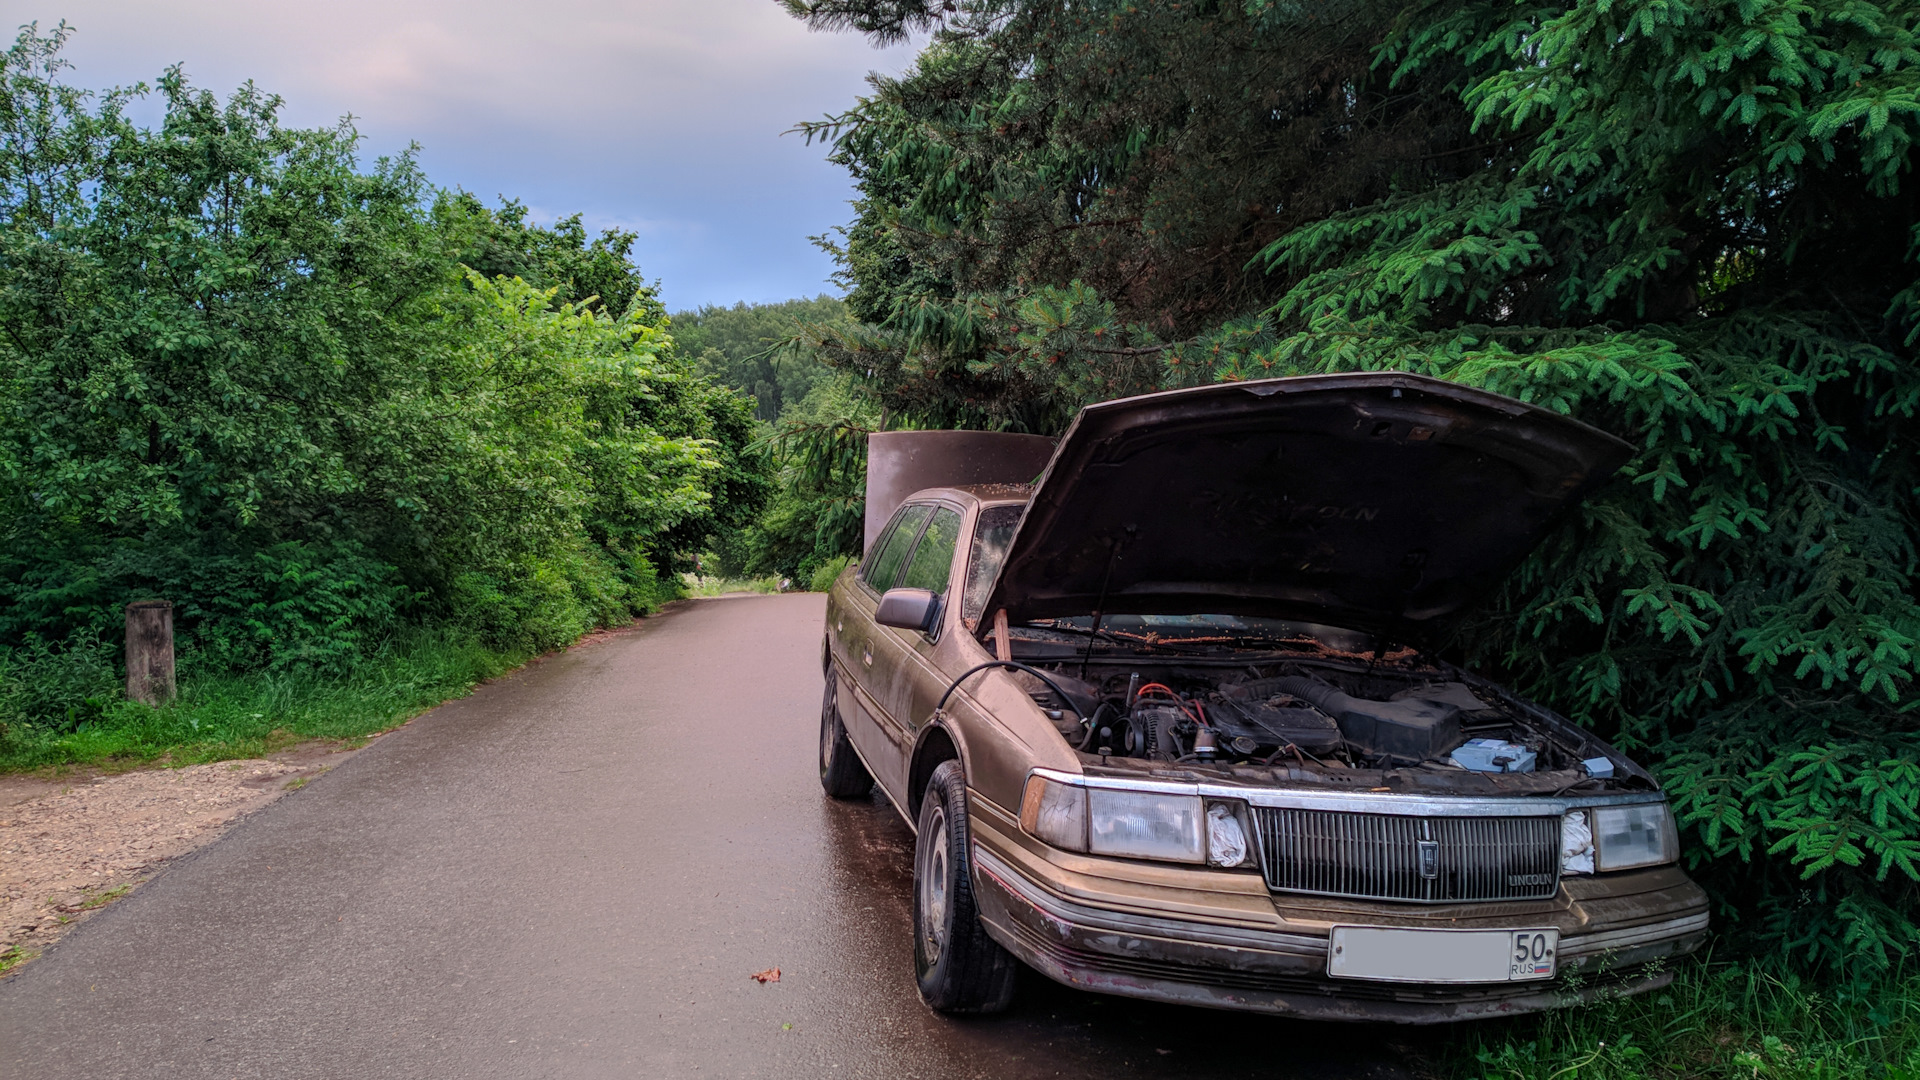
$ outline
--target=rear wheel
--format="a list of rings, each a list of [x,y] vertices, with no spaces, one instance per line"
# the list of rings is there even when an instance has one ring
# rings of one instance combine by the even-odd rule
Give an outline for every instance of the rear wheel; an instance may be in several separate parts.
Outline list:
[[[971,889],[970,845],[964,775],[959,761],[942,762],[930,778],[918,819],[915,860],[914,894],[915,962],[919,992],[929,1007],[948,1013],[989,1013],[1004,1010],[1011,1001],[1017,969],[1015,958],[989,937],[979,917]]]
[[[828,668],[822,708],[819,754],[820,779],[827,796],[839,799],[859,798],[870,793],[873,780],[853,749],[837,710],[837,672]]]

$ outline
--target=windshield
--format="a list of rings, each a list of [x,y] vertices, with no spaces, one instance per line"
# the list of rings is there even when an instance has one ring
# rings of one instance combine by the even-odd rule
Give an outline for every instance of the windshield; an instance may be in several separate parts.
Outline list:
[[[1010,543],[1026,507],[1016,504],[987,507],[981,511],[976,524],[975,538],[971,550],[961,615],[969,629],[976,627],[986,601],[987,591],[1005,559]]]

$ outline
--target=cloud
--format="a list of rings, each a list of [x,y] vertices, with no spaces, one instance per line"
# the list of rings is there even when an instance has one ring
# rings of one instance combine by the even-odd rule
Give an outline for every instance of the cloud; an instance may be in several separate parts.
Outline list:
[[[873,50],[859,36],[810,33],[771,0],[551,0],[538,6],[494,0],[332,0],[328,4],[215,0],[48,0],[42,27],[64,16],[78,31],[68,49],[79,81],[93,87],[150,80],[169,64],[181,61],[194,84],[223,92],[249,79],[287,99],[287,122],[316,127],[351,113],[371,154],[391,153],[418,141],[429,176],[442,185],[520,198],[542,219],[578,210],[596,227],[628,227],[643,237],[636,255],[675,305],[815,294],[824,287],[830,264],[806,239],[846,220],[851,189],[844,174],[794,136],[779,136],[797,121],[845,110],[862,91],[868,69],[899,71],[910,61],[910,49]],[[32,10],[16,10],[16,22],[37,17]]]

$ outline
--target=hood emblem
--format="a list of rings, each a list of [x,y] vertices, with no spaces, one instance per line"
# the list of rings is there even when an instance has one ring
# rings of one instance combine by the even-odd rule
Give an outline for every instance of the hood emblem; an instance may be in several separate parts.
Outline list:
[[[1417,845],[1418,865],[1420,875],[1423,879],[1432,880],[1438,878],[1439,866],[1439,842],[1432,840],[1420,840]]]

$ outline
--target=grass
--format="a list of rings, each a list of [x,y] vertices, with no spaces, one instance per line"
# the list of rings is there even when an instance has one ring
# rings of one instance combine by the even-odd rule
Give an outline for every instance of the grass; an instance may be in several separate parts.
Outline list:
[[[134,886],[131,882],[88,896],[75,910],[84,912],[97,909],[123,897],[131,891]]]
[[[24,951],[17,946],[11,946],[0,952],[0,976],[28,960],[32,959],[39,954]]]
[[[1724,962],[1699,961],[1679,964],[1673,985],[1650,994],[1532,1017],[1460,1026],[1444,1035],[1423,1064],[1432,1075],[1453,1080],[1764,1080],[1920,1080],[1920,977],[1906,975],[1871,987],[1821,988],[1788,974]]]
[[[530,659],[530,653],[499,651],[446,631],[420,631],[342,675],[261,672],[183,678],[179,700],[159,709],[119,700],[70,732],[15,724],[0,734],[0,773],[72,766],[132,766],[161,760],[180,765],[259,756],[312,737],[352,741],[392,727],[423,710],[469,691],[477,683],[505,672]]]
[[[779,593],[781,580],[777,575],[761,578],[733,578],[684,574],[682,578],[684,586],[684,595],[691,597],[710,597],[739,592]]]
[[[74,916],[103,907],[127,895],[134,887],[134,883],[128,883],[87,896],[78,906],[65,907],[56,907],[56,918],[60,924],[72,923]]]

